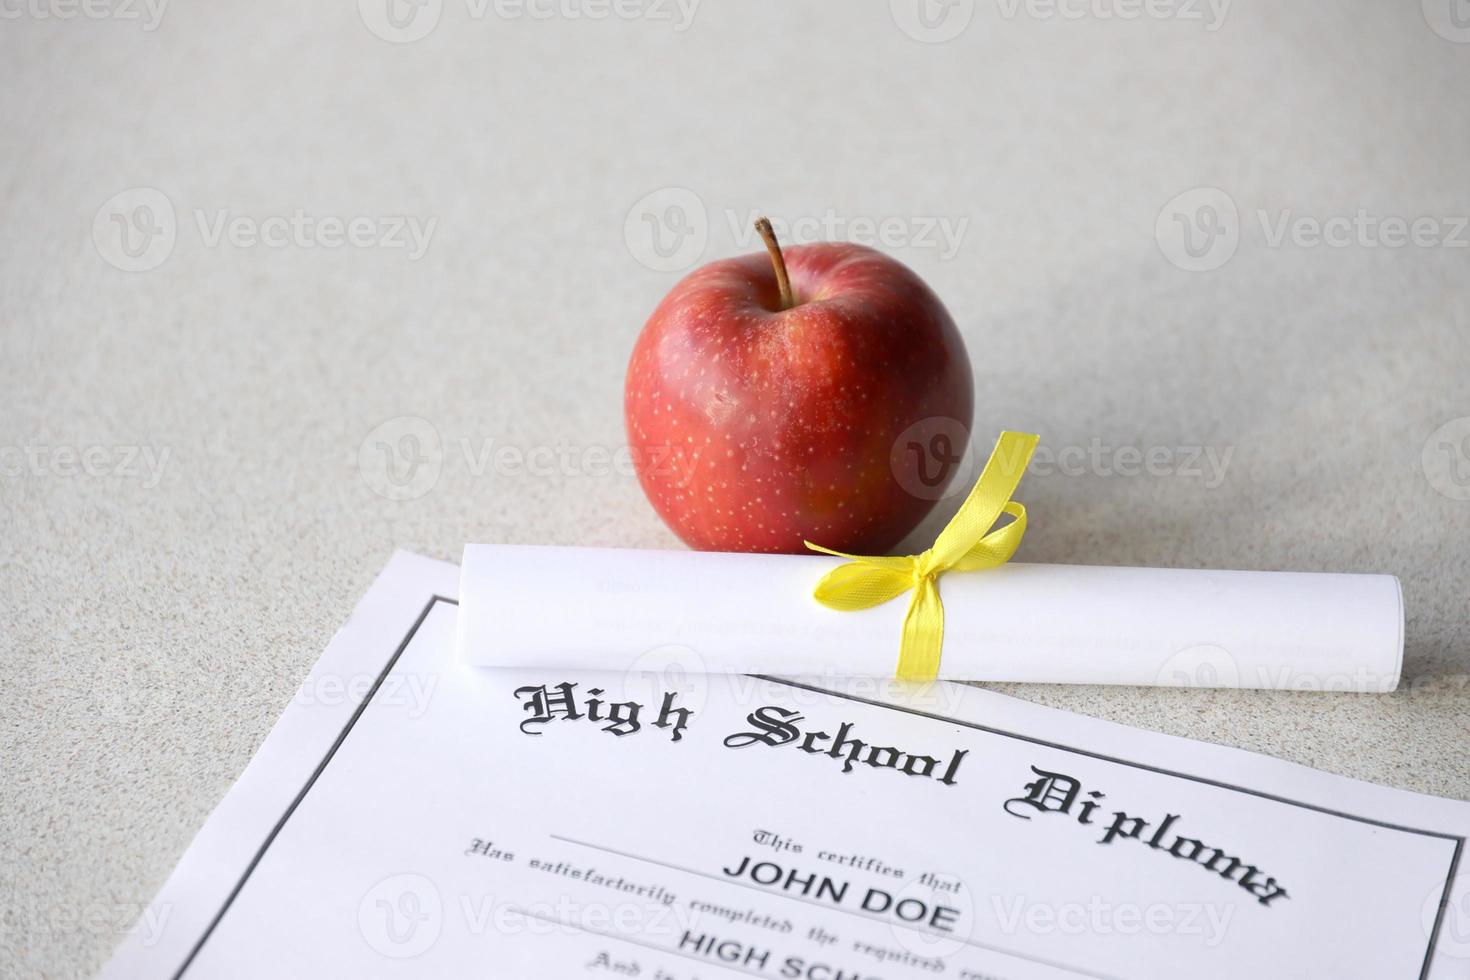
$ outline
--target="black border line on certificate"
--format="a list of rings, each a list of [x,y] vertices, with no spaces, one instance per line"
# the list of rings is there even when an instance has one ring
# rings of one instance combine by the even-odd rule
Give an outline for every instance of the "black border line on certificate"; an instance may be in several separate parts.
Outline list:
[[[430,598],[377,677],[368,691],[305,784],[273,827],[214,917],[173,976],[173,980],[181,980],[230,907],[273,842],[328,765],[430,613],[439,601],[459,605],[457,600],[435,594]]]
[[[1237,785],[1123,759],[977,723],[768,675],[749,675],[757,679],[976,730],[1171,777],[1183,779],[1382,828],[1454,841],[1455,846],[1418,980],[1427,979],[1466,838],[1462,836],[1394,824],[1291,799]],[[181,980],[285,825],[317,781],[438,602],[459,605],[458,600],[435,594],[430,598],[312,774],[277,821],[177,971],[172,976],[172,980]]]

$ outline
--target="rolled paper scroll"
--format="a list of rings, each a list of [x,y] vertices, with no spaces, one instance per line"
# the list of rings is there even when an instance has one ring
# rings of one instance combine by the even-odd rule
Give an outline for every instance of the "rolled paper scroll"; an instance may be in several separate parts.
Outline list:
[[[987,571],[946,576],[944,584],[945,637],[938,678],[953,680],[1386,692],[1398,686],[1403,651],[1403,606],[1398,579],[1386,575],[1198,570],[1011,563]],[[620,671],[648,669],[673,647],[686,670],[795,676],[892,677],[904,604],[895,601],[860,611],[834,611],[812,600],[812,585],[843,559],[817,555],[775,555],[479,544],[465,548],[461,576],[460,657],[472,665]]]

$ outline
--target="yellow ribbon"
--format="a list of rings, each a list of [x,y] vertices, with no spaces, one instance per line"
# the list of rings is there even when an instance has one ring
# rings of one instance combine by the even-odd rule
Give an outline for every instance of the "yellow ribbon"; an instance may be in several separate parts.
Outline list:
[[[1025,507],[1011,499],[1039,440],[1037,435],[1003,431],[985,467],[964,503],[930,548],[916,556],[854,556],[805,542],[808,549],[851,560],[827,573],[815,586],[814,597],[822,604],[837,611],[856,611],[882,604],[911,589],[913,593],[904,621],[896,677],[906,680],[927,681],[937,678],[941,657],[944,617],[936,579],[946,571],[970,571],[999,567],[1013,556],[1024,534],[1027,522]],[[1003,512],[1015,519],[996,530],[990,530]]]

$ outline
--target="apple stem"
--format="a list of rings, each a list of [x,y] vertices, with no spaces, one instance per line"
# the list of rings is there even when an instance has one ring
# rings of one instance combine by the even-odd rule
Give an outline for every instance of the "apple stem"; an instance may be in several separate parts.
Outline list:
[[[790,309],[796,305],[795,298],[793,294],[785,261],[773,227],[767,217],[759,217],[755,223],[755,228],[761,237],[770,253],[776,276],[780,295],[781,310]]]

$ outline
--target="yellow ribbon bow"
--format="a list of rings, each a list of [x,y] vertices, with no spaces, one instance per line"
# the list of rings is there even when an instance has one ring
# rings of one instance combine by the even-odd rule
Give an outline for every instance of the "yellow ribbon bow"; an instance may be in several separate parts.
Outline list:
[[[1039,439],[1036,435],[1004,431],[970,494],[930,548],[916,556],[854,556],[806,542],[807,549],[851,560],[827,573],[816,585],[813,596],[824,605],[837,611],[856,611],[882,604],[913,588],[913,593],[904,621],[896,677],[906,680],[928,681],[937,678],[941,657],[944,617],[936,579],[947,570],[968,571],[998,567],[1013,557],[1028,524],[1024,507],[1010,498],[1026,469]],[[1015,519],[996,530],[990,530],[1003,512]]]

